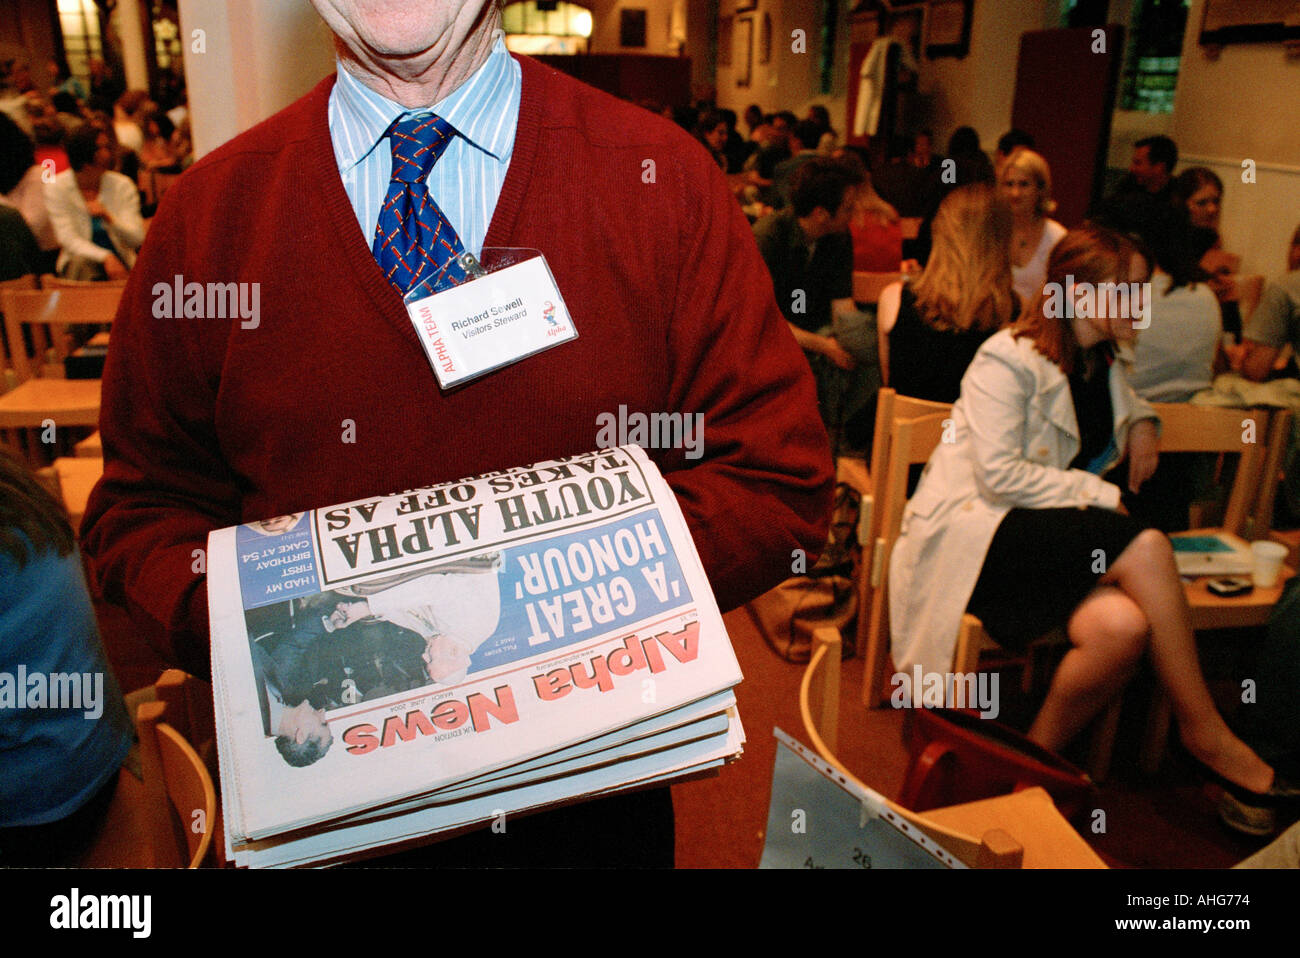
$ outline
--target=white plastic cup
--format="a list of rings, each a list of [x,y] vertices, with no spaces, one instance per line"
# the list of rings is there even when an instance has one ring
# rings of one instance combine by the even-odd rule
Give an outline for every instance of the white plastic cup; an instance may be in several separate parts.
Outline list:
[[[1276,585],[1281,569],[1282,563],[1288,552],[1287,546],[1271,541],[1256,541],[1251,544],[1254,562],[1252,579],[1256,588],[1270,588]]]

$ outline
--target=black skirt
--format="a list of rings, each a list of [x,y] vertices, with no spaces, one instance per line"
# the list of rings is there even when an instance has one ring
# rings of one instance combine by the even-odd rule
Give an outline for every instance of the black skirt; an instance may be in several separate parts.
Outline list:
[[[990,545],[966,611],[979,617],[990,636],[1001,646],[1013,652],[1023,652],[1029,643],[1055,628],[1063,628],[1078,605],[1090,594],[1106,571],[1145,526],[1134,518],[1102,508],[1013,509],[1003,518]]]

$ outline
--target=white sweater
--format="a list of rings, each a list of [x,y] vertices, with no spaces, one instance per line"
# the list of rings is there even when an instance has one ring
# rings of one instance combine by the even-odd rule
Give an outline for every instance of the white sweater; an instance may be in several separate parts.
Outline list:
[[[56,175],[53,182],[45,185],[46,203],[51,223],[62,250],[57,266],[61,270],[69,258],[76,255],[102,264],[110,253],[93,242],[91,218],[72,169]],[[113,220],[107,231],[121,261],[129,269],[135,264],[136,252],[144,240],[145,228],[140,214],[139,195],[135,184],[120,174],[110,171],[103,173],[98,198]]]

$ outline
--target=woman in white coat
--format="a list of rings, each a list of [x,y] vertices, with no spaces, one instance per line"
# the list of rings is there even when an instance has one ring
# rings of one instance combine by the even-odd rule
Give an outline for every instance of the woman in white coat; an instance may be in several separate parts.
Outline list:
[[[1224,784],[1246,792],[1267,793],[1273,785],[1273,770],[1231,732],[1216,711],[1199,668],[1186,600],[1167,538],[1122,514],[1120,488],[1100,477],[1127,453],[1132,491],[1154,472],[1158,444],[1155,414],[1130,388],[1109,347],[1134,338],[1132,318],[1107,315],[1105,283],[1146,281],[1149,268],[1128,240],[1107,231],[1089,228],[1069,233],[1051,252],[1046,286],[1013,326],[990,337],[969,367],[953,412],[952,440],[939,444],[905,513],[902,532],[891,556],[889,590],[894,661],[905,676],[919,663],[925,673],[949,673],[961,615],[972,611],[997,642],[1015,650],[1055,627],[1065,627],[1073,646],[1057,669],[1048,697],[1028,734],[1051,750],[1063,747],[1125,684],[1146,652],[1173,704],[1183,743]]]

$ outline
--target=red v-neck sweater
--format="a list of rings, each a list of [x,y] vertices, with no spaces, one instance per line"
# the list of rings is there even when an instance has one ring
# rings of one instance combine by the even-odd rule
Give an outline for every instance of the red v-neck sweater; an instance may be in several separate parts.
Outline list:
[[[705,151],[675,126],[523,57],[522,98],[514,151],[485,245],[543,250],[580,337],[446,394],[440,391],[399,296],[380,273],[339,178],[326,120],[332,75],[299,101],[195,164],[167,193],[124,294],[104,375],[102,429],[106,471],[87,508],[82,537],[105,597],[129,609],[139,629],[168,659],[203,675],[208,663],[207,597],[199,554],[211,529],[596,449],[599,414],[620,411],[703,413],[704,457],[689,461],[679,449],[651,453],[677,494],[722,609],[733,608],[790,575],[793,549],[817,554],[826,531],[833,474],[809,368],[775,305],[772,287],[747,223]],[[183,282],[259,283],[259,324],[242,329],[240,319],[155,318],[155,283],[173,284]]]

